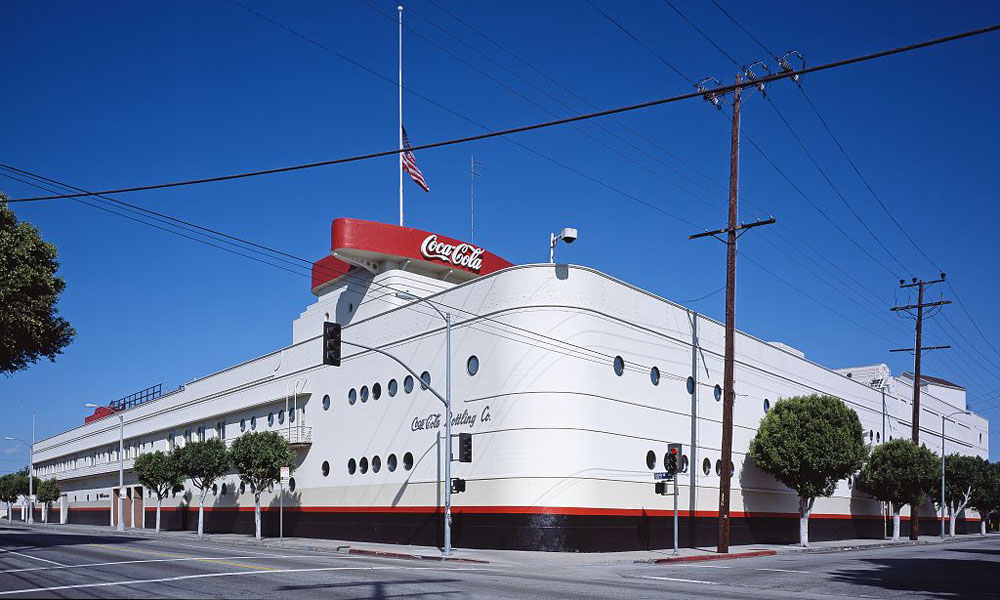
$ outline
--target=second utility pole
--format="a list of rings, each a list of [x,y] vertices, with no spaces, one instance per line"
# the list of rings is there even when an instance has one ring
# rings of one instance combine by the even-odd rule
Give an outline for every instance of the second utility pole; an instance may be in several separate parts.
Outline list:
[[[736,244],[740,231],[776,222],[773,218],[744,225],[738,224],[738,184],[741,87],[734,89],[731,147],[728,228],[692,235],[690,239],[726,234],[725,242],[727,246],[725,327],[725,354],[723,392],[723,412],[718,520],[718,553],[728,553],[730,544],[730,503],[732,470],[730,466],[732,462],[733,416],[735,395],[734,386],[735,328]],[[737,86],[741,83],[742,78],[739,74],[735,77]]]

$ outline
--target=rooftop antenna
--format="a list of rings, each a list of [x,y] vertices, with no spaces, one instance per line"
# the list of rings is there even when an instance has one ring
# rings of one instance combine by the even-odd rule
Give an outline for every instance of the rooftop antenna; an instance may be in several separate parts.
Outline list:
[[[469,238],[470,243],[474,243],[475,194],[475,181],[477,177],[481,177],[484,175],[479,171],[477,171],[477,167],[483,167],[484,163],[475,159],[474,155],[470,155],[470,240]]]

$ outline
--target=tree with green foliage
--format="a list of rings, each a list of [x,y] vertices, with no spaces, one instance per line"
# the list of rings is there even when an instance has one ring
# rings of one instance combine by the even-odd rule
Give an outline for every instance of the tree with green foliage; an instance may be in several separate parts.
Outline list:
[[[987,522],[992,515],[1000,510],[1000,463],[985,463],[979,484],[973,492],[968,505],[978,512],[981,518],[981,535],[985,535]]]
[[[0,479],[0,501],[6,502],[7,510],[8,522],[12,522],[12,506],[17,500],[19,496],[17,474],[4,474]]]
[[[796,492],[799,498],[800,544],[808,547],[808,522],[816,497],[831,497],[838,481],[856,473],[863,463],[867,453],[863,431],[857,414],[842,401],[832,396],[812,395],[780,399],[762,420],[749,449],[750,455],[759,468]]]
[[[880,500],[890,503],[893,513],[893,541],[898,541],[900,532],[900,512],[903,505],[918,506],[939,487],[941,471],[939,457],[925,447],[914,444],[910,439],[895,439],[875,447],[860,473],[859,480],[861,487]]]
[[[63,279],[55,275],[58,268],[56,247],[43,240],[38,230],[29,223],[20,222],[6,203],[7,197],[0,192],[0,308],[0,373],[11,375],[44,357],[53,360],[73,339],[75,332],[68,322],[59,316],[55,305],[65,286]]]
[[[157,496],[155,527],[156,534],[160,532],[162,502],[170,493],[182,491],[185,478],[175,454],[157,451],[150,453],[143,453],[135,458],[134,468],[139,482],[145,487],[153,491]]]
[[[231,452],[232,462],[242,482],[250,486],[254,494],[255,510],[255,523],[256,539],[261,540],[260,496],[263,490],[279,481],[281,467],[294,468],[295,456],[287,441],[273,430],[264,432],[252,432],[241,435],[233,441]]]
[[[202,538],[204,518],[203,514],[204,502],[208,492],[216,481],[230,470],[231,461],[229,453],[224,442],[218,438],[213,438],[205,441],[193,442],[175,450],[181,471],[199,491],[198,536]]]
[[[41,480],[36,488],[36,495],[37,501],[42,505],[42,517],[43,523],[48,523],[48,515],[51,503],[59,500],[61,495],[61,490],[56,480],[53,478],[46,480]]]
[[[983,478],[986,461],[977,456],[953,454],[945,456],[945,505],[949,514],[949,536],[954,537],[956,533],[956,524],[958,516],[968,504],[973,494],[979,487]]]

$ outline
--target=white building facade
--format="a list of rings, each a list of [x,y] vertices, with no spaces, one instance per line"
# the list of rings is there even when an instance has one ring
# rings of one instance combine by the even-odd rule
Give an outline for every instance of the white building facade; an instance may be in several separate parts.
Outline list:
[[[285,535],[434,545],[441,543],[444,482],[443,406],[416,378],[386,356],[345,345],[342,367],[322,366],[320,337],[325,320],[343,324],[343,339],[390,352],[443,391],[445,378],[444,320],[428,305],[399,298],[399,292],[417,295],[453,316],[452,362],[453,434],[472,433],[473,462],[452,462],[452,477],[466,479],[468,491],[453,496],[454,545],[468,547],[595,551],[667,547],[672,543],[673,498],[654,494],[653,472],[662,470],[667,443],[683,443],[685,471],[679,476],[681,544],[715,544],[722,412],[723,325],[693,311],[588,268],[563,264],[513,265],[481,249],[426,232],[350,219],[333,221],[331,256],[315,263],[313,289],[318,299],[295,320],[291,345],[192,382],[175,391],[36,443],[36,475],[58,479],[65,495],[54,512],[63,522],[112,524],[118,476],[119,414],[124,418],[126,526],[152,527],[156,499],[139,485],[131,468],[136,455],[218,436],[230,442],[245,431],[277,430],[291,442],[298,456],[290,488],[263,494],[265,535],[278,533],[278,503],[283,502]],[[780,398],[813,393],[838,396],[858,413],[870,445],[910,435],[912,378],[893,378],[884,365],[835,371],[812,362],[793,349],[737,333],[736,350],[732,543],[788,542],[797,540],[797,495],[754,467],[745,454],[761,418]],[[988,422],[980,416],[965,413],[964,389],[948,381],[927,379],[922,392],[921,441],[940,453],[942,417],[946,417],[944,451],[988,457]],[[844,480],[831,498],[817,499],[810,527],[812,539],[880,537],[885,533],[884,505]],[[253,531],[253,496],[234,473],[221,479],[206,501],[206,531]],[[164,501],[165,528],[196,528],[197,495],[189,482],[186,491]],[[931,505],[921,511],[922,533],[937,532]],[[958,530],[978,531],[978,516],[968,511]]]

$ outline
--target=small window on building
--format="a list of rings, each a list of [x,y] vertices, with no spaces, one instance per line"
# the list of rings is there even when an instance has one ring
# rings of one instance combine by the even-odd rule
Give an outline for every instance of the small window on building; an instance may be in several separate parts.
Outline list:
[[[716,401],[720,401],[722,397],[723,391],[720,385],[716,384],[714,388],[714,396],[716,400]]]
[[[687,473],[689,465],[689,460],[687,455],[682,455],[681,462],[679,466],[679,471]]]
[[[381,458],[377,455],[372,458],[371,465],[373,473],[378,473],[381,469]]]
[[[870,441],[873,441],[874,439],[874,434],[873,430],[870,430],[869,433],[869,437]]]
[[[357,467],[357,464],[354,458],[350,458],[348,462],[348,470],[349,474],[353,475],[356,471]]]
[[[330,399],[329,395],[324,395],[322,402],[323,409],[326,410],[324,411],[329,410],[330,404]]]
[[[709,458],[705,458],[703,461],[703,464],[702,468],[703,472],[706,476],[710,474],[711,472],[711,462]]]
[[[425,371],[420,375],[421,385],[421,389],[426,390],[431,384],[431,376],[429,372]]]
[[[403,385],[405,393],[410,394],[413,390],[414,384],[413,377],[408,374],[404,379]]]
[[[715,463],[715,473],[717,476],[721,476],[722,468],[722,466],[721,459],[717,459]]]
[[[226,439],[225,422],[223,421],[219,421],[216,426],[217,434],[220,439]]]
[[[213,495],[217,495],[218,493],[218,486],[217,484],[213,484],[212,487],[212,491]]]
[[[367,401],[369,397],[369,391],[367,386],[362,386],[360,389],[360,399],[362,403],[368,402]]]
[[[398,384],[395,379],[391,379],[388,384],[388,392],[390,397],[394,397],[398,391]]]
[[[382,389],[380,383],[376,382],[372,385],[372,389],[371,391],[373,400],[377,400],[381,397]]]
[[[657,366],[653,366],[650,371],[650,377],[651,383],[655,386],[659,385],[660,379],[660,372]]]
[[[613,361],[613,366],[615,374],[619,376],[623,375],[625,364],[623,358],[620,356],[616,356]]]
[[[295,491],[296,486],[295,477],[290,477],[288,485],[288,489],[290,493]]]
[[[255,417],[251,417],[250,424],[251,430],[255,430],[256,428],[256,417],[254,416]]]
[[[765,398],[763,402],[763,410],[765,413],[769,412],[770,408],[770,403],[769,399]]]
[[[404,470],[408,471],[412,469],[413,465],[413,455],[409,452],[405,452],[403,459],[403,464]]]
[[[228,487],[226,483],[223,483],[221,487],[221,496],[226,496],[228,491]]]
[[[324,460],[321,466],[321,471],[323,476],[326,477],[329,475],[330,467],[329,462]]]
[[[246,429],[246,422],[245,418],[241,418],[240,423],[240,431],[245,433]]]
[[[242,495],[246,493],[246,484],[242,481],[239,488],[239,494]]]
[[[348,393],[348,397],[349,403],[350,405],[354,405],[356,403],[357,399],[357,391],[353,388],[351,388]]]
[[[695,390],[695,381],[693,377],[689,376],[686,381],[686,387],[688,394],[694,394]]]
[[[289,423],[294,423],[295,421],[295,409],[290,409],[288,413],[288,419]],[[304,405],[300,410],[304,413],[305,409]]]
[[[275,422],[275,416],[273,412],[273,411],[268,413],[268,425],[269,427],[273,427]]]
[[[387,458],[387,466],[390,472],[394,472],[397,467],[397,458],[395,454],[390,454]]]
[[[362,457],[359,462],[359,469],[362,474],[367,473],[368,469],[368,461],[367,457]]]
[[[479,369],[479,358],[475,355],[471,355],[467,361],[467,371],[470,376],[476,375]]]
[[[875,439],[876,443],[880,443],[880,432],[876,432],[875,437]]]
[[[656,455],[653,450],[649,450],[646,455],[646,465],[649,470],[654,470],[656,463]]]

